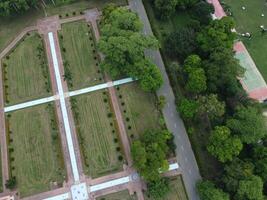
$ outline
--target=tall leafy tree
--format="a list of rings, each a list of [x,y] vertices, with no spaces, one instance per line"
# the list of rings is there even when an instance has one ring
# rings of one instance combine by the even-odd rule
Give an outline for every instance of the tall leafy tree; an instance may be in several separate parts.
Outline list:
[[[218,158],[218,160],[222,162],[231,161],[235,156],[239,155],[239,154],[243,147],[243,145],[241,141],[238,137],[232,136],[231,137],[231,132],[229,128],[225,126],[216,126],[209,139],[209,144],[207,148],[210,153],[214,156]]]
[[[167,143],[171,136],[169,132],[165,130],[161,131],[151,130],[147,130],[142,136],[140,141],[135,141],[132,146],[131,149],[134,165],[144,179],[149,182],[156,182],[160,181],[160,172],[165,172],[168,168],[168,162],[166,159],[166,155],[169,149]]]
[[[234,133],[238,134],[242,142],[249,144],[254,143],[256,143],[261,139],[267,135],[266,126],[264,118],[261,112],[257,108],[250,106],[246,107],[242,106],[243,107],[239,107],[234,115],[231,119],[227,120],[227,125],[232,131]]]
[[[154,0],[154,4],[157,11],[157,12],[161,18],[165,19],[170,17],[173,13],[174,14],[176,8],[177,2],[179,0]]]
[[[21,13],[22,13],[37,5],[37,0],[1,0],[0,3],[0,16],[8,16],[15,15]]]
[[[238,200],[264,200],[263,191],[263,183],[261,178],[257,176],[253,175],[239,182],[239,186],[237,191],[236,198]]]
[[[137,15],[131,12],[125,8],[112,8],[109,7],[105,9],[111,10],[111,12],[104,11],[103,22],[102,20],[101,31],[102,35],[98,45],[100,50],[105,56],[105,58],[101,65],[106,70],[114,77],[122,75],[127,75],[140,80],[141,85],[144,90],[154,91],[160,87],[163,81],[161,74],[157,66],[153,64],[147,59],[145,57],[143,52],[147,49],[154,49],[159,46],[158,41],[152,36],[145,36],[141,34],[142,24]]]
[[[198,112],[198,108],[199,106],[197,101],[184,98],[185,99],[182,99],[180,103],[179,103],[177,108],[178,110],[178,112],[180,112],[184,120],[185,119],[193,119],[196,115]]]
[[[255,173],[263,179],[263,181],[267,183],[267,147],[263,146],[255,146],[253,150],[253,154],[252,158],[254,163],[255,163]]]
[[[164,198],[168,193],[170,191],[169,180],[166,178],[162,178],[158,181],[156,181],[148,183],[148,195],[154,199],[155,200],[159,200],[164,199]]]
[[[205,96],[201,96],[198,98],[199,108],[199,113],[206,115],[211,119],[216,119],[214,118],[221,117],[225,112],[225,103],[218,100],[218,98],[216,94],[212,94]]]
[[[198,191],[201,200],[230,200],[229,195],[221,190],[221,189],[216,188],[214,184],[212,182],[208,181],[202,181],[197,184],[197,187]]]

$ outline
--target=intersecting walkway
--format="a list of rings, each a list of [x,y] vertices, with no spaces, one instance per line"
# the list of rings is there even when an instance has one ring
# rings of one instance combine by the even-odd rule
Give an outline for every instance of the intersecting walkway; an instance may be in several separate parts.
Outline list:
[[[73,97],[71,96],[76,96],[92,92],[108,88],[108,87],[117,86],[135,81],[134,79],[130,78],[127,78],[123,79],[107,83],[105,83],[89,87],[73,91],[63,93],[65,97],[68,96]],[[14,105],[8,106],[4,108],[4,112],[9,112],[34,106],[47,103],[52,102],[59,99],[59,96],[57,95],[53,96],[52,96],[39,99],[26,102]]]

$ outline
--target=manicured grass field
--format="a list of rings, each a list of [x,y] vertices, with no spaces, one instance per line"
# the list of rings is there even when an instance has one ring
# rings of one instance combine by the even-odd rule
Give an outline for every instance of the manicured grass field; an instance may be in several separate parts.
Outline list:
[[[267,33],[263,34],[261,32],[260,25],[264,25],[267,29],[267,5],[265,0],[258,0],[254,1],[246,0],[241,0],[237,1],[231,0],[222,0],[231,9],[229,9],[233,16],[236,22],[236,28],[239,33],[244,33],[248,32],[252,34],[252,38],[253,39],[249,40],[245,38],[241,38],[245,44],[247,48],[263,77],[267,82],[267,63],[266,54],[264,50],[267,48]],[[243,5],[246,9],[244,11],[242,8]],[[264,17],[260,16],[264,13]]]
[[[88,86],[95,85],[103,81],[102,75],[100,71],[100,67],[95,65],[99,65],[94,44],[93,35],[90,28],[85,21],[81,21],[77,22],[69,23],[63,25],[60,33],[61,41],[61,48],[63,53],[65,73],[70,73],[71,79],[67,79],[69,87],[72,89],[79,89]]]
[[[117,130],[115,125],[110,107],[108,100],[107,91],[102,91],[100,92],[96,92],[89,94],[76,97],[72,99],[72,105],[76,121],[76,126],[78,133],[79,137],[79,141],[81,148],[83,156],[85,173],[92,177],[96,177],[112,172],[117,171],[122,169],[122,165],[123,157],[121,156]]]
[[[56,185],[55,184],[61,185],[65,176],[65,172],[61,149],[58,129],[55,116],[54,107],[53,103],[39,106],[13,112],[7,115],[9,137],[9,141],[8,141],[11,175],[16,177],[17,183],[17,189],[22,197],[46,191],[47,191]]]
[[[188,200],[186,192],[184,186],[183,181],[181,176],[177,176],[179,177],[171,178],[170,183],[170,191],[164,199],[165,200]],[[152,200],[154,199],[150,198],[147,197],[144,199],[148,200]]]
[[[138,83],[130,84],[119,86],[119,90],[117,87],[117,93],[121,104],[121,108],[123,115],[128,134],[131,139],[138,138],[145,130],[150,129],[159,129],[160,112],[158,110],[156,106],[156,96],[153,94],[145,92],[139,87]]]
[[[3,64],[5,95],[5,104],[13,104],[46,96],[50,93],[50,87],[48,69],[47,62],[43,45],[42,40],[37,33],[31,33],[30,36],[26,36],[23,42],[22,40],[19,44],[10,55],[9,55],[3,60]]]
[[[100,197],[96,198],[96,200],[137,200],[137,199],[136,195],[130,195],[128,191],[126,190],[120,192],[114,193]]]

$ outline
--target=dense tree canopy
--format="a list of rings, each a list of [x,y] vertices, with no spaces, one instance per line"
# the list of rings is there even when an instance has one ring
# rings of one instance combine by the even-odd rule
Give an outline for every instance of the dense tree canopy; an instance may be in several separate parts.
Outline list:
[[[184,120],[185,119],[193,119],[198,112],[198,108],[199,106],[197,102],[197,101],[184,98],[185,99],[182,99],[178,105],[178,112],[180,112]]]
[[[178,2],[178,0],[154,0],[154,4],[158,14],[161,17],[159,18],[163,18],[165,19],[170,17],[175,11],[176,6]]]
[[[161,74],[157,66],[153,64],[147,59],[145,58],[144,53],[145,50],[150,48],[154,49],[158,47],[158,41],[152,36],[144,36],[141,32],[142,24],[139,19],[137,15],[124,8],[118,8],[106,7],[111,12],[103,11],[104,14],[101,29],[102,36],[99,42],[99,50],[106,56],[101,66],[108,71],[114,77],[122,75],[127,75],[140,80],[141,85],[144,90],[149,91],[154,91],[160,87],[163,81]]]
[[[166,178],[162,178],[158,181],[148,183],[148,195],[152,197],[155,200],[160,200],[164,199],[165,195],[170,191],[169,180]]]
[[[206,115],[211,119],[216,119],[214,118],[221,117],[225,112],[225,103],[218,100],[218,98],[216,94],[212,94],[205,96],[201,96],[198,98],[199,108],[199,112]]]
[[[253,175],[252,176],[245,178],[247,179],[242,180],[239,182],[239,186],[237,192],[236,199],[239,200],[264,200],[263,193],[263,183],[261,178],[257,176]]]
[[[241,140],[239,138],[231,136],[231,132],[229,128],[225,126],[216,126],[209,139],[209,144],[207,148],[210,153],[214,156],[218,158],[218,160],[222,162],[231,161],[235,156],[239,155],[239,154],[243,147]]]
[[[232,49],[233,45],[233,41],[235,37],[235,33],[231,31],[234,27],[234,22],[232,18],[228,17],[225,17],[220,20],[216,20],[212,21],[209,25],[202,29],[200,33],[197,36],[197,41],[200,47],[203,52],[208,53],[213,51],[218,48],[222,48],[223,47],[228,49]]]
[[[196,46],[195,42],[196,34],[194,29],[192,28],[187,27],[185,28],[179,29],[167,36],[167,38],[165,42],[165,47],[169,56],[172,57],[178,57],[180,61],[182,61],[196,50]]]
[[[166,130],[160,131],[154,130],[150,130],[145,132],[142,136],[140,141],[138,140],[134,142],[131,149],[134,165],[144,179],[150,182],[156,182],[160,180],[160,173],[168,169],[168,162],[166,159],[166,155],[169,149],[167,143],[167,141],[171,138],[171,134]]]
[[[7,16],[16,15],[16,14],[24,12],[28,10],[32,7],[36,6],[37,2],[37,0],[1,0],[0,3],[0,16]]]
[[[263,180],[263,181],[267,183],[267,147],[263,146],[256,146],[253,150],[253,161],[255,164],[255,173],[260,176]]]
[[[196,3],[192,9],[192,14],[196,19],[200,21],[201,24],[208,24],[210,22],[211,18],[211,13],[214,13],[214,8],[212,4],[208,3],[205,1],[198,1],[200,2]]]
[[[230,200],[229,195],[225,193],[220,189],[216,188],[214,184],[208,181],[203,181],[198,183],[197,187],[200,197],[201,200]]]
[[[251,106],[246,107],[242,106],[237,109],[237,111],[232,118],[227,121],[227,125],[234,133],[238,134],[238,135],[242,141],[243,142],[248,144],[257,142],[261,139],[267,134],[265,121],[263,116],[261,112],[256,108]]]

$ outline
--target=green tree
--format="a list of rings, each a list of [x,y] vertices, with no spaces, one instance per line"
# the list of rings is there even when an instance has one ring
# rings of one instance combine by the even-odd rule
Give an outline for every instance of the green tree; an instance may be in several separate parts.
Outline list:
[[[158,98],[157,102],[157,106],[160,110],[164,108],[166,104],[166,97],[164,95],[160,95]]]
[[[16,188],[17,184],[16,177],[12,176],[14,177],[12,177],[8,180],[7,180],[5,185],[8,189],[12,189]]]
[[[160,17],[161,18],[165,19],[170,17],[171,15],[175,13],[176,6],[177,4],[177,0],[154,0],[154,4],[157,12]]]
[[[131,149],[134,165],[138,171],[145,180],[149,182],[158,182],[160,179],[160,172],[165,172],[168,168],[168,162],[166,159],[166,155],[169,149],[167,143],[167,141],[171,138],[171,134],[166,130],[161,131],[151,130],[147,130],[142,136],[140,141],[133,142]]]
[[[257,176],[253,175],[241,181],[240,181],[236,196],[237,200],[262,200],[264,199],[263,192],[263,183],[261,178]]]
[[[225,17],[220,20],[214,20],[207,26],[201,30],[197,36],[197,41],[202,51],[206,53],[209,53],[213,51],[218,48],[224,47],[228,49],[232,49],[233,47],[233,41],[235,37],[235,33],[231,31],[234,27],[234,20],[230,17]]]
[[[164,198],[168,193],[170,191],[169,180],[166,178],[162,178],[158,181],[156,181],[148,183],[148,195],[151,197],[155,200],[157,200],[164,199]]]
[[[178,108],[178,112],[180,112],[184,120],[185,119],[190,119],[194,118],[198,111],[198,106],[199,108],[198,102],[184,98],[185,99],[182,99],[178,105],[177,110]]]
[[[236,112],[233,116],[233,118],[227,120],[227,125],[232,131],[234,133],[238,134],[238,135],[242,141],[243,142],[249,144],[258,142],[261,139],[266,136],[266,126],[264,118],[262,114],[257,108],[251,106],[245,107],[243,106],[238,108]]]
[[[255,163],[255,173],[260,176],[263,180],[265,182],[267,182],[267,147],[263,146],[256,146],[255,148],[254,146],[252,158],[254,163]]]
[[[187,91],[197,94],[202,92],[206,90],[207,89],[206,82],[206,78],[204,70],[201,68],[194,68],[192,67],[187,69],[188,78],[185,87]]]
[[[212,4],[208,3],[205,1],[200,1],[194,5],[192,9],[192,14],[195,19],[200,21],[201,24],[208,24],[211,20],[211,13],[214,13],[214,6]]]
[[[210,153],[217,158],[218,158],[218,160],[222,162],[231,161],[235,156],[239,155],[239,154],[243,147],[243,145],[240,139],[234,136],[231,136],[231,132],[229,128],[225,126],[216,126],[209,139],[209,144],[207,148]]]
[[[105,55],[105,59],[100,65],[112,75],[110,76],[116,77],[122,75],[130,76],[139,80],[143,89],[149,91],[155,91],[162,85],[163,81],[161,74],[157,66],[151,63],[144,55],[144,51],[147,49],[156,49],[159,45],[158,41],[152,36],[145,36],[141,34],[142,24],[137,15],[124,8],[119,7],[117,8],[108,8],[112,11],[110,13],[105,10],[101,27],[101,31],[102,35],[98,44],[100,51]]]
[[[225,103],[218,100],[218,98],[216,94],[209,94],[211,95],[204,96],[200,96],[198,99],[199,109],[199,113],[202,114],[206,115],[211,119],[215,119],[215,118],[223,116],[223,115],[225,111]]]
[[[177,6],[182,9],[184,9],[192,7],[198,2],[200,1],[198,0],[177,0]]]
[[[238,190],[239,184],[240,181],[245,179],[248,177],[252,176],[254,172],[254,166],[251,162],[247,161],[244,161],[237,158],[236,158],[229,164],[225,165],[224,170],[224,175],[222,179],[222,180],[225,185],[227,191],[232,193],[233,194]]]
[[[37,5],[37,0],[1,0],[0,5],[0,16],[8,16],[15,15],[21,13],[22,13]]]
[[[229,195],[221,190],[221,189],[216,188],[214,184],[209,181],[202,181],[197,184],[197,189],[201,200],[230,200]]]
[[[165,41],[165,48],[169,56],[175,58],[173,57],[178,57],[180,61],[182,61],[188,56],[193,53],[196,49],[196,34],[194,29],[189,27],[185,27],[175,31],[168,35]]]

